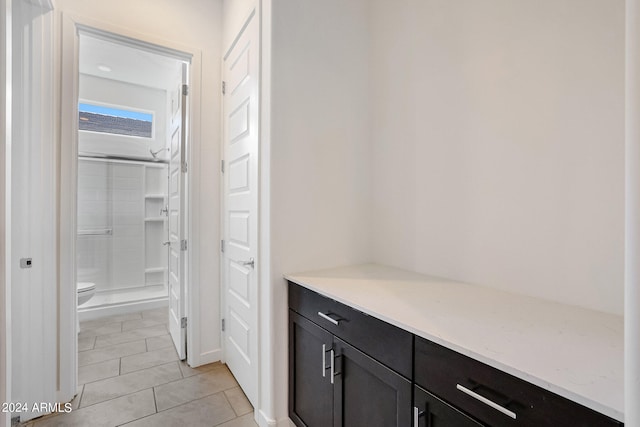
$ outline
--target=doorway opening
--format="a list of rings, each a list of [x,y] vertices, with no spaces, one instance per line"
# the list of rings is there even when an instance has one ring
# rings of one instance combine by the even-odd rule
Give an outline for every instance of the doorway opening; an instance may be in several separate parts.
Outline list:
[[[70,239],[63,245],[62,272],[74,278],[73,301],[62,298],[61,310],[71,309],[74,326],[66,345],[61,345],[62,364],[69,368],[61,373],[61,380],[71,388],[76,383],[79,362],[74,363],[76,349],[86,348],[85,337],[99,347],[98,339],[80,330],[80,322],[99,324],[99,318],[138,315],[146,310],[155,315],[139,322],[150,322],[147,328],[135,324],[135,333],[169,334],[180,360],[187,359],[187,290],[188,276],[189,199],[188,158],[190,154],[189,133],[189,78],[192,55],[75,23],[76,89],[65,98],[74,125],[67,151],[63,150],[63,179],[69,183],[66,195],[72,202],[62,214],[62,223],[67,225]],[[105,333],[103,346],[110,344],[109,335]],[[64,162],[69,162],[68,171],[64,169]],[[163,310],[166,316],[156,316]]]

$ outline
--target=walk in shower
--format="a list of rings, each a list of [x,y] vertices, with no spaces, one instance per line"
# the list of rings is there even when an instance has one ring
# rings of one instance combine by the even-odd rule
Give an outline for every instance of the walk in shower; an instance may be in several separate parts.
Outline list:
[[[80,307],[81,312],[98,308],[104,309],[135,303],[140,308],[151,308],[167,300],[167,252],[163,242],[167,240],[167,229],[165,212],[167,180],[167,165],[163,163],[84,157],[78,159],[78,199],[77,282],[91,282],[96,284],[96,292],[93,298]]]

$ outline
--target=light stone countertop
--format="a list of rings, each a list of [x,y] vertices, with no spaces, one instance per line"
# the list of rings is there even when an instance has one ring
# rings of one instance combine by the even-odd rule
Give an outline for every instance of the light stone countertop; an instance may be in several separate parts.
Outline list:
[[[624,324],[623,317],[484,287],[428,276],[380,265],[366,264],[335,269],[285,275],[286,279],[408,331],[461,353],[595,410],[619,421],[623,421],[624,381]]]

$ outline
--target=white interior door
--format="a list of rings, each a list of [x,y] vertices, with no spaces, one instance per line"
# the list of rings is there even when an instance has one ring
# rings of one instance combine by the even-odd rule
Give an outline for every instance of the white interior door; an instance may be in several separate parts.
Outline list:
[[[258,124],[259,107],[258,103],[259,43],[257,18],[252,16],[229,53],[225,56],[224,67],[224,158],[225,164],[224,179],[224,210],[223,214],[224,246],[223,258],[224,286],[223,310],[225,361],[254,407],[257,401],[258,299],[258,229],[258,145],[259,141]]]
[[[184,360],[186,356],[186,331],[185,278],[186,274],[185,261],[187,246],[185,238],[185,216],[184,208],[185,204],[186,162],[186,136],[187,90],[186,81],[187,71],[185,63],[182,73],[182,79],[172,93],[172,110],[170,126],[170,150],[168,196],[168,244],[169,260],[168,264],[169,322],[169,331],[180,359]]]

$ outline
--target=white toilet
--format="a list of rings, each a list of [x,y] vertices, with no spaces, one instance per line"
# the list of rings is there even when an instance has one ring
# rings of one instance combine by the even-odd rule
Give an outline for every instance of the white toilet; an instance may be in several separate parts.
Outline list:
[[[95,292],[95,283],[89,282],[77,282],[77,303],[78,307],[79,307],[89,301],[93,296]]]
[[[93,296],[95,292],[95,283],[89,282],[77,282],[77,306],[79,307],[84,304],[88,302]],[[80,333],[79,316],[77,316],[77,333]]]

